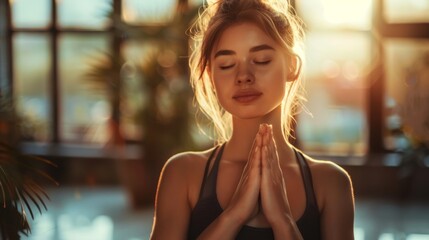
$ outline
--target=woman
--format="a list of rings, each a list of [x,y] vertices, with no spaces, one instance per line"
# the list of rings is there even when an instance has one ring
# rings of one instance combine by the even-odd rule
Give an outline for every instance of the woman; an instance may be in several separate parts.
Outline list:
[[[154,223],[151,238],[156,239],[316,239],[342,240],[353,239],[354,203],[350,178],[344,170],[331,162],[312,159],[293,147],[288,141],[292,117],[300,99],[299,91],[301,77],[302,53],[301,48],[303,33],[299,20],[288,8],[287,1],[251,0],[224,0],[209,4],[197,21],[193,53],[190,60],[192,75],[191,83],[194,89],[196,99],[204,113],[213,121],[217,133],[219,146],[202,152],[188,152],[175,155],[166,163],[162,172],[157,192]]]

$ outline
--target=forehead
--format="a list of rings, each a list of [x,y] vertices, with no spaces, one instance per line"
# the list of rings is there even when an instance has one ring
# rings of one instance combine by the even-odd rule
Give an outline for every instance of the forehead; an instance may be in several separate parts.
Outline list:
[[[279,46],[276,41],[269,36],[262,28],[255,24],[250,22],[239,22],[241,23],[236,23],[226,28],[220,35],[213,49],[212,53],[218,50],[223,49],[229,49],[234,50],[250,48],[258,45],[265,44],[272,46],[274,48],[278,48]]]

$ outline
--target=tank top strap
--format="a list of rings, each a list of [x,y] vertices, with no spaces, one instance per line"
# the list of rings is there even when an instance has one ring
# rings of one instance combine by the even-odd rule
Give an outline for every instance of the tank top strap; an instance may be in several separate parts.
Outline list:
[[[296,157],[298,161],[300,168],[303,180],[305,190],[306,198],[306,203],[307,207],[311,205],[317,208],[317,202],[316,197],[314,192],[314,188],[312,178],[311,171],[307,162],[304,157],[302,153],[294,149]]]
[[[219,151],[217,151],[219,147],[219,146],[216,147],[211,154],[207,162],[205,169],[204,176],[200,191],[200,195],[199,198],[202,199],[215,195],[216,193],[217,171],[218,173],[219,163],[225,146],[225,142],[222,146],[221,144]],[[209,171],[212,159],[214,158],[216,151],[217,153],[216,158],[213,164],[213,166],[210,172]]]

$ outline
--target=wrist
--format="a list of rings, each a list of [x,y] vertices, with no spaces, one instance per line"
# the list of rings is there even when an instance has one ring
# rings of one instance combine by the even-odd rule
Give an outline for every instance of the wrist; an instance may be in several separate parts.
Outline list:
[[[270,223],[274,233],[275,239],[284,239],[303,240],[297,225],[296,224],[293,218],[290,214],[287,214],[280,218],[276,221],[272,223]]]
[[[222,220],[222,222],[230,226],[238,226],[240,227],[248,220],[243,217],[237,212],[232,209],[226,208],[220,216]]]
[[[282,215],[275,219],[273,219],[269,220],[269,223],[273,229],[273,230],[278,229],[286,229],[284,228],[290,229],[295,223],[294,219],[293,218],[290,214],[282,214]]]

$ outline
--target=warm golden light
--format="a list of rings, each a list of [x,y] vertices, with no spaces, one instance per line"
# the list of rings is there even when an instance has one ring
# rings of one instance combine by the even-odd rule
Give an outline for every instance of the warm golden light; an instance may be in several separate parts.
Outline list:
[[[373,0],[301,0],[297,2],[297,6],[299,13],[304,19],[305,22],[312,28],[343,28],[363,30],[368,30],[371,28],[372,8]]]
[[[135,21],[136,17],[136,15],[135,11],[129,8],[124,8],[122,14],[123,18],[126,22],[130,22]]]
[[[402,23],[425,22],[429,22],[429,0],[409,0],[405,1],[401,0],[384,0],[384,17],[388,23]]]
[[[371,9],[371,0],[322,0],[322,3],[324,11],[324,17],[327,23],[335,26],[352,27],[362,27],[364,26],[369,27],[367,23],[368,23],[371,18],[369,9]]]

